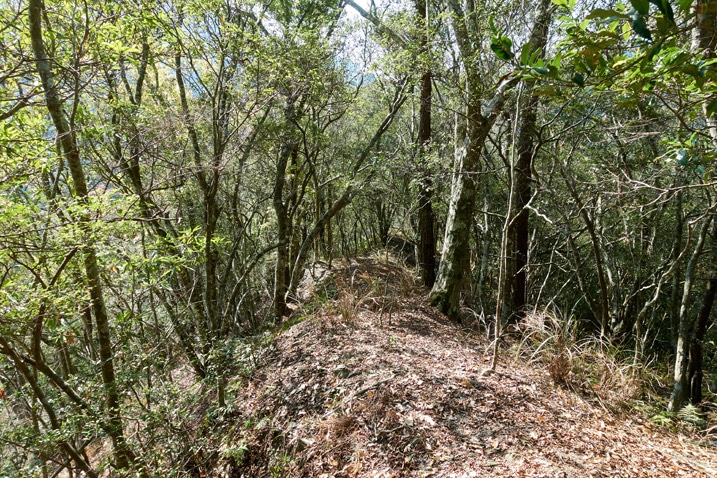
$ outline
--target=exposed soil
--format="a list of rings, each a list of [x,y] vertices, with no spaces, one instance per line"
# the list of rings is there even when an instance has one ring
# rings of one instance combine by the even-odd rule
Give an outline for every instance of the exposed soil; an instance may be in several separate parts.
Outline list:
[[[224,476],[251,477],[273,476],[320,477],[595,477],[717,477],[717,447],[684,434],[673,433],[635,412],[617,412],[596,402],[594,398],[557,386],[543,368],[503,356],[497,374],[480,376],[488,365],[487,344],[477,333],[459,327],[429,306],[408,272],[383,257],[373,257],[330,271],[320,271],[303,285],[303,298],[308,301],[293,314],[306,319],[278,334],[260,366],[244,381],[233,400],[237,410],[233,443],[222,451]]]

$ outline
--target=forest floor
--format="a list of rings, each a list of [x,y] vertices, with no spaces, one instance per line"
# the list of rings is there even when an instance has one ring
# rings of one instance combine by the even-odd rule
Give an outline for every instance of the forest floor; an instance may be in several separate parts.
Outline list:
[[[217,470],[223,476],[376,477],[717,477],[717,441],[698,432],[678,431],[652,422],[648,414],[606,403],[599,395],[554,383],[545,366],[516,357],[517,353],[503,352],[496,374],[481,376],[489,364],[489,343],[479,334],[449,321],[426,302],[425,291],[415,285],[410,271],[379,255],[330,270],[317,270],[314,279],[303,284],[304,303],[282,327],[253,370],[230,384],[235,409]]]

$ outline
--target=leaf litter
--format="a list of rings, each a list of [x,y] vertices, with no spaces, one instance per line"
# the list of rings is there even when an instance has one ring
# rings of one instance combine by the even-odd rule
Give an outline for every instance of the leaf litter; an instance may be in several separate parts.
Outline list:
[[[222,476],[251,477],[276,476],[323,477],[717,477],[717,449],[656,425],[635,411],[628,415],[600,406],[584,396],[556,385],[540,367],[503,355],[496,375],[480,376],[489,363],[489,344],[475,332],[454,324],[427,303],[425,291],[413,284],[412,275],[392,259],[379,256],[352,262],[320,275],[322,283],[304,284],[304,303],[293,314],[304,319],[277,335],[263,365],[246,378],[234,399],[237,412],[233,440],[242,443],[242,453],[221,462]],[[317,308],[319,290],[333,280],[336,289]]]

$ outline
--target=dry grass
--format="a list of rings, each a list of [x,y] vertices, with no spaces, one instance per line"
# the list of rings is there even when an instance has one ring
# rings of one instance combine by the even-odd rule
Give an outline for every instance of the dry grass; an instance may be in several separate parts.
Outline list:
[[[643,390],[642,372],[645,368],[634,363],[632,357],[621,357],[619,350],[595,337],[584,339],[579,338],[576,323],[572,317],[565,318],[554,312],[548,311],[536,311],[527,316],[523,325],[523,338],[520,348],[531,362],[543,364],[554,383],[566,386],[575,391],[592,395],[611,408],[623,408],[629,405],[630,401],[639,398]]]

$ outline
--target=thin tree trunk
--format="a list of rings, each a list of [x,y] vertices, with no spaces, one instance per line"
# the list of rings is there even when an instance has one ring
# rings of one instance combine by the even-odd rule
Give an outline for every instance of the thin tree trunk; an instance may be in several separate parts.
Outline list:
[[[90,220],[86,213],[81,213],[78,220],[86,235],[83,251],[85,271],[90,292],[91,306],[95,321],[98,339],[101,364],[101,373],[105,391],[110,435],[113,444],[115,463],[118,469],[126,469],[135,459],[125,439],[120,409],[120,395],[116,385],[111,336],[108,316],[104,299],[94,240],[91,234]],[[30,0],[28,9],[31,40],[37,70],[41,79],[48,111],[52,119],[60,146],[71,173],[74,187],[74,193],[81,203],[88,203],[88,190],[75,134],[65,119],[62,102],[56,87],[54,77],[45,48],[42,27],[42,0]]]
[[[673,350],[677,350],[677,345],[679,334],[680,310],[679,305],[681,301],[680,290],[680,279],[681,273],[679,270],[673,276],[671,286],[672,288],[670,296],[670,323],[671,341]],[[682,238],[683,238],[684,227],[683,204],[682,191],[677,191],[675,198],[675,228],[674,232],[675,242],[673,246],[672,253],[673,262],[676,262],[680,256],[683,246]]]
[[[0,336],[0,353],[6,356],[12,360],[16,368],[31,387],[35,396],[41,404],[50,422],[50,427],[60,433],[62,429],[61,423],[57,416],[50,399],[45,395],[36,378],[35,375],[25,363],[20,355],[15,351],[4,337]],[[91,478],[99,477],[71,443],[67,441],[61,441],[60,446],[75,463],[77,467],[85,472]]]
[[[675,357],[674,384],[667,411],[678,412],[689,398],[690,392],[687,372],[690,346],[692,338],[693,326],[689,316],[689,301],[694,281],[694,274],[697,262],[701,255],[710,224],[711,218],[703,218],[703,223],[693,252],[685,268],[685,276],[680,309],[680,319],[678,332],[677,347]]]
[[[690,336],[693,332],[690,327],[683,332],[683,314],[681,309],[680,318],[680,335],[678,339],[675,378],[675,386],[670,404],[672,412],[680,408],[674,403],[681,399],[685,401],[689,398],[694,405],[702,402],[702,361],[702,343],[708,327],[711,322],[710,315],[715,297],[717,282],[717,278],[713,277],[708,281],[701,308],[694,326],[694,336]],[[717,44],[717,2],[706,0],[696,0],[694,8],[697,25],[694,31],[693,44],[693,50],[704,55],[708,59],[715,59]],[[717,116],[709,114],[707,100],[703,104],[703,112],[709,135],[717,143]],[[684,350],[683,334],[690,338],[687,363],[685,367]],[[677,363],[686,370],[679,369],[685,375],[679,377],[679,391],[677,376]],[[683,294],[683,306],[686,301]],[[687,278],[685,288],[687,291]]]
[[[601,245],[594,219],[590,215],[577,190],[574,180],[568,171],[566,167],[562,167],[561,172],[568,188],[569,192],[579,209],[579,213],[586,227],[590,239],[598,280],[600,294],[599,307],[593,313],[598,312],[598,316],[600,324],[601,338],[607,338],[609,333],[610,319],[609,296],[608,281],[606,276]],[[576,248],[576,262],[577,260],[577,250]]]
[[[285,314],[286,308],[287,274],[289,267],[289,219],[286,205],[283,199],[283,192],[288,161],[291,151],[289,145],[283,145],[279,154],[275,179],[273,194],[273,205],[277,219],[278,238],[279,246],[277,249],[277,256],[275,268],[274,298],[274,313],[277,318],[281,318]]]
[[[418,221],[419,237],[418,260],[424,286],[432,287],[436,279],[435,260],[436,247],[434,234],[435,220],[432,204],[432,183],[428,164],[422,164],[418,187]],[[419,119],[419,125],[417,142],[419,159],[420,163],[427,163],[427,157],[430,150],[431,132],[432,76],[430,69],[426,69],[422,74],[421,81]],[[421,42],[421,52],[425,54],[428,50],[429,31],[428,16],[428,6],[426,0],[416,0],[417,22],[419,29],[426,30]]]
[[[535,144],[537,116],[537,109],[539,102],[538,96],[533,95],[533,88],[529,87],[522,98],[519,115],[521,115],[517,140],[518,160],[515,168],[514,187],[516,198],[515,207],[516,217],[511,227],[511,241],[514,247],[511,258],[514,263],[511,269],[515,271],[512,281],[512,300],[511,321],[518,322],[524,315],[527,302],[527,274],[529,239],[530,234],[529,223],[529,211],[527,207],[531,199],[531,190],[533,162],[537,152]],[[529,44],[531,51],[541,50],[539,57],[544,58],[552,12],[551,0],[541,0]]]
[[[372,138],[361,153],[353,165],[351,181],[337,200],[332,203],[327,211],[322,214],[302,242],[290,270],[290,279],[287,290],[287,297],[294,297],[300,281],[304,265],[308,254],[315,240],[330,224],[330,220],[352,201],[358,190],[357,186],[354,182],[357,175],[361,170],[369,155],[393,122],[396,116],[406,99],[403,92],[407,82],[403,82],[396,92],[388,114],[384,119]]]
[[[711,314],[717,290],[717,276],[708,280],[700,311],[697,320],[695,334],[690,346],[687,375],[690,391],[690,400],[693,405],[697,405],[702,402],[703,362],[703,342],[707,331],[713,321]]]

